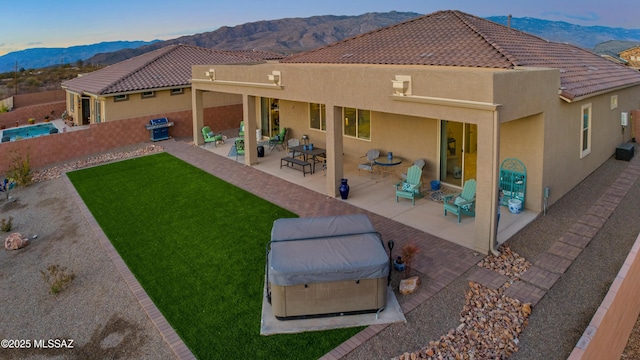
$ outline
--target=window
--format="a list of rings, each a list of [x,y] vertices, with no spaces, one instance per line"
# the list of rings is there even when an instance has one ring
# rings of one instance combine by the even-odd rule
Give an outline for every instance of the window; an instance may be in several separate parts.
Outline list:
[[[155,92],[153,91],[144,91],[146,92],[142,92],[141,98],[150,98],[155,97]]]
[[[175,89],[171,89],[171,95],[177,95],[184,94],[184,88],[179,88]]]
[[[70,108],[70,112],[74,112],[75,108],[75,98],[74,94],[70,93],[69,94],[69,100]]]
[[[357,137],[355,138],[370,140],[370,111],[352,108],[343,108],[344,128],[344,135],[348,136]]]
[[[581,149],[580,158],[583,158],[588,155],[591,151],[591,120],[592,115],[591,110],[591,104],[582,106],[581,117],[581,139],[580,143],[581,145]]]
[[[326,108],[324,104],[316,104],[313,103],[309,104],[310,114],[310,128],[319,130],[326,131]]]
[[[126,95],[118,95],[114,96],[114,101],[116,102],[123,101],[127,101],[128,99],[128,95],[124,94]]]
[[[96,99],[94,103],[95,113],[95,121],[96,123],[100,123],[101,121],[101,106],[100,101]]]

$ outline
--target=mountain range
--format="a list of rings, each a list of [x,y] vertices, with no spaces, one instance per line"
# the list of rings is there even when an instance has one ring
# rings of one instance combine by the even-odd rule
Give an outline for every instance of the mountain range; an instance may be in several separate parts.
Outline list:
[[[81,59],[85,63],[109,65],[171,44],[186,44],[221,50],[242,50],[251,49],[285,54],[291,54],[311,50],[350,37],[414,18],[422,15],[414,12],[392,12],[383,13],[368,13],[356,16],[337,16],[329,15],[304,18],[288,18],[247,23],[231,27],[224,26],[214,31],[197,34],[164,41],[118,41],[65,48],[35,48],[10,53],[0,57],[0,72],[13,71],[17,60],[19,68],[39,68],[64,63],[74,63]],[[640,29],[629,29],[598,26],[583,26],[557,21],[551,21],[528,17],[518,18],[503,16],[493,16],[486,19],[541,37],[550,41],[567,43],[591,50],[601,43],[614,40],[631,44],[640,43]]]

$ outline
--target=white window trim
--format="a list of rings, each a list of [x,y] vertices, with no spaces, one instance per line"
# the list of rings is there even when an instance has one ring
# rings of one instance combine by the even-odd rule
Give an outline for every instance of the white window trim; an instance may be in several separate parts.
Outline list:
[[[591,153],[592,139],[592,104],[586,104],[581,107],[580,120],[580,159],[584,158]],[[588,131],[587,138],[588,143],[585,150],[584,137],[584,121],[583,117],[585,113],[585,109],[588,114],[588,122],[586,131]]]

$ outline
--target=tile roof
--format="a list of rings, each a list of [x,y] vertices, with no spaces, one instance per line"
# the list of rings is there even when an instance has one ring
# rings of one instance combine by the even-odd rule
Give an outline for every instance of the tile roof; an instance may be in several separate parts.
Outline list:
[[[74,92],[101,95],[105,95],[148,90],[162,88],[189,86],[192,75],[191,70],[193,65],[248,63],[260,62],[265,53],[253,56],[234,52],[214,50],[188,45],[170,45],[160,49],[132,58],[62,83],[62,87]]]
[[[640,84],[640,72],[612,62],[588,51],[568,44],[556,43],[459,11],[449,10],[437,12],[337,42],[324,47],[285,58],[280,62],[287,63],[375,64],[450,66],[513,69],[517,67],[539,67],[560,69],[561,97],[570,101],[612,89]]]

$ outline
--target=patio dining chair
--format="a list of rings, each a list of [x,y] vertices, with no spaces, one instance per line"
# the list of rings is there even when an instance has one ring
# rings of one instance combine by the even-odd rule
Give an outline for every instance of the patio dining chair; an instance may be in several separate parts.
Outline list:
[[[423,159],[418,159],[414,161],[413,165],[417,166],[422,170],[424,171],[424,167],[426,163],[427,162]],[[400,177],[401,177],[402,180],[406,180],[408,168],[407,168],[405,172],[401,173]]]
[[[287,156],[292,157],[294,157],[294,151],[290,149],[292,148],[300,145],[300,140],[296,138],[292,138],[287,141]],[[300,153],[296,156],[301,156],[304,154]]]
[[[448,211],[458,216],[458,223],[461,223],[461,215],[465,215],[475,217],[475,210],[476,180],[470,179],[465,182],[461,193],[448,195],[443,196],[444,204],[444,215],[446,216]]]
[[[373,174],[373,168],[376,164],[375,165],[375,160],[379,157],[380,153],[379,150],[375,149],[370,149],[365,155],[360,157],[360,162],[358,165],[358,172],[360,172],[360,170],[365,170],[369,172],[371,174]]]
[[[205,126],[202,128],[202,132],[204,139],[205,145],[208,143],[213,143],[216,148],[218,143],[224,143],[224,138],[222,134],[216,134],[212,132],[209,126]]]

